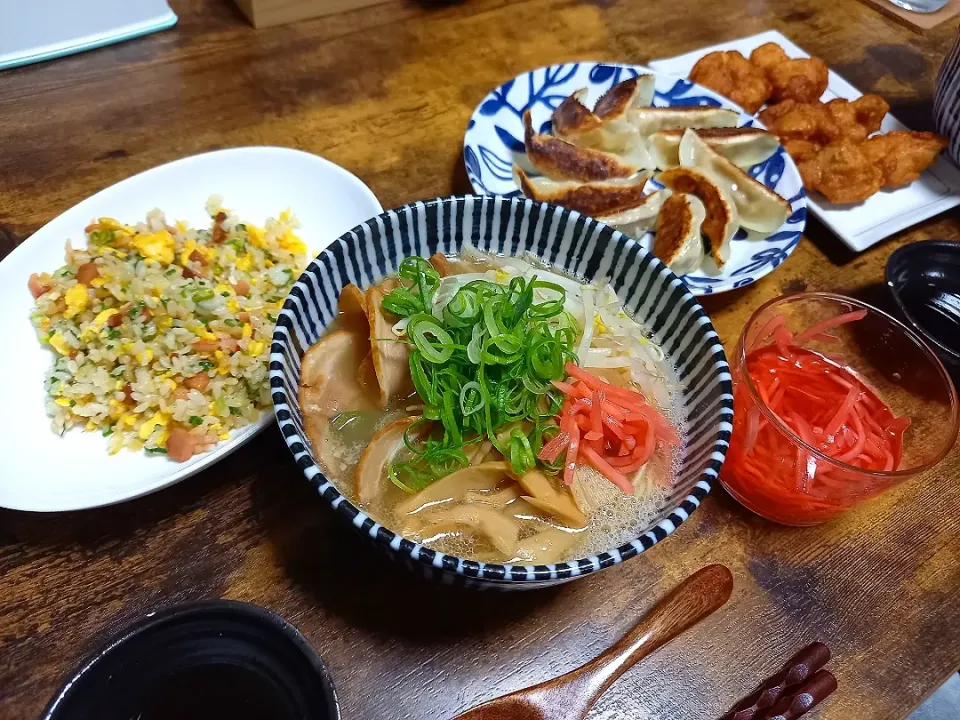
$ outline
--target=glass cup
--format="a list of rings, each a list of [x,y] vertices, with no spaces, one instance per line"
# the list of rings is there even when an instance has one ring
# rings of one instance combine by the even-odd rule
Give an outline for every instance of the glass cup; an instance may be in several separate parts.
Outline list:
[[[719,479],[728,492],[748,509],[770,520],[787,525],[804,526],[823,523],[900,482],[930,469],[946,456],[954,444],[958,431],[958,399],[953,383],[937,356],[912,330],[885,313],[856,299],[828,293],[803,293],[776,298],[759,308],[750,318],[742,332],[732,360],[735,416],[731,444]],[[864,318],[832,328],[802,343],[802,348],[820,354],[853,374],[898,417],[907,416],[911,421],[903,436],[901,459],[891,470],[870,470],[843,462],[825,453],[817,439],[825,437],[826,429],[816,426],[816,437],[806,432],[807,443],[770,408],[792,394],[801,403],[804,379],[797,374],[775,398],[764,398],[759,383],[747,370],[750,351],[775,341],[758,337],[780,323],[795,336],[828,319],[859,310],[867,311]],[[826,407],[818,417],[827,418],[836,411]]]

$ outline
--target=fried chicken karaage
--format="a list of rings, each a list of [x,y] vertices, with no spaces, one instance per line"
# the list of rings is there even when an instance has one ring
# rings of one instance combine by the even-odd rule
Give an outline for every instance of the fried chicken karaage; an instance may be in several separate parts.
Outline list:
[[[843,204],[860,202],[870,197],[881,189],[883,181],[883,174],[863,149],[863,144],[849,141],[840,141],[822,149],[813,158],[797,164],[805,186],[809,190],[819,191],[832,203]]]
[[[920,173],[932,164],[948,142],[943,136],[922,132],[895,132],[876,136],[890,107],[885,100],[875,95],[864,95],[853,101],[837,99],[824,103],[800,103],[790,100],[768,107],[759,114],[760,120],[779,137],[784,147],[797,164],[806,189],[822,193],[830,202],[841,204],[861,202],[883,188],[892,189],[904,186],[919,178]]]
[[[892,189],[905,186],[919,178],[921,172],[931,165],[949,142],[945,137],[930,132],[893,132],[869,138],[863,145],[864,153],[881,172],[883,177],[883,187]]]
[[[828,86],[828,68],[822,60],[816,57],[792,59],[788,57],[781,47],[774,43],[767,43],[755,49],[750,55],[750,63],[763,71],[771,87],[771,94],[769,98],[772,102],[791,100],[802,103],[817,102]]]
[[[822,145],[803,139],[786,139],[782,141],[783,147],[798,165],[803,162],[813,159],[822,149]]]
[[[786,100],[778,104],[769,106],[757,115],[769,130],[780,136],[782,142],[786,140],[805,140],[822,146],[841,139],[842,133],[827,105],[820,103],[799,103],[793,100]]]
[[[871,134],[877,131],[890,106],[877,95],[865,95],[852,102],[845,99],[835,99],[825,103],[800,103],[790,100],[768,107],[759,114],[759,119],[772,131],[780,136],[782,140],[801,139],[821,145],[825,145],[841,140],[862,142]]]
[[[690,79],[727,97],[742,107],[750,114],[756,113],[769,97],[772,89],[763,71],[753,65],[740,53],[735,51],[727,52],[712,52],[701,58],[691,70]]]
[[[894,189],[913,183],[949,142],[945,137],[925,132],[894,132],[877,135],[890,106],[882,97],[868,94],[851,101],[839,97],[824,103],[819,100],[827,88],[829,79],[828,67],[818,58],[790,58],[777,43],[767,43],[754,49],[748,59],[736,51],[710,53],[701,58],[691,71],[690,79],[732,99],[752,114],[766,103],[771,103],[757,114],[761,122],[777,136],[797,165],[807,190],[820,192],[832,203],[845,204],[862,202],[883,188]]]

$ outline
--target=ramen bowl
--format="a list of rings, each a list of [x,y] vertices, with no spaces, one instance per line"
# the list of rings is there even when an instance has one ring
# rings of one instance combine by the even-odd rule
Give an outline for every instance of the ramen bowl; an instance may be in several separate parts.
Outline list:
[[[724,350],[703,308],[675,275],[634,240],[601,223],[567,209],[523,199],[498,196],[455,196],[406,205],[379,215],[340,237],[312,261],[294,286],[278,319],[271,351],[270,382],[276,416],[289,449],[306,478],[335,511],[382,550],[411,569],[448,584],[516,589],[540,587],[568,581],[626,561],[665,539],[697,509],[717,477],[728,447],[733,417],[731,378]],[[629,541],[589,557],[543,565],[506,565],[457,557],[424,546],[379,523],[345,497],[317,463],[306,435],[298,395],[302,357],[336,318],[339,294],[348,282],[365,289],[395,272],[407,255],[456,254],[466,243],[491,254],[517,256],[527,253],[588,283],[607,279],[630,314],[644,326],[675,367],[679,389],[673,399],[686,423],[672,488],[654,520]]]

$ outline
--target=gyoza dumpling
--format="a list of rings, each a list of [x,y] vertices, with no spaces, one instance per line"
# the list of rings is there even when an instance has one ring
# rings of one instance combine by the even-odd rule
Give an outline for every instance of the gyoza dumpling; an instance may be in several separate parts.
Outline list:
[[[653,100],[655,89],[655,79],[653,75],[642,75],[622,81],[613,86],[599,98],[594,108],[594,114],[603,121],[626,119],[627,113],[632,110],[650,106]]]
[[[586,87],[576,91],[561,102],[554,112],[552,118],[553,133],[557,137],[575,143],[579,138],[588,136],[602,126],[602,121],[582,102],[587,93]],[[592,146],[587,143],[582,146]]]
[[[719,128],[701,129],[696,132],[708,145],[739,167],[746,169],[763,162],[773,155],[779,146],[779,139],[774,135],[759,128]],[[681,129],[670,129],[656,132],[648,140],[648,148],[651,158],[658,169],[667,169],[680,166],[679,151],[680,142],[685,130]]]
[[[692,194],[699,198],[705,207],[706,215],[701,227],[703,234],[708,239],[710,252],[719,269],[722,269],[729,257],[731,241],[739,226],[739,219],[735,203],[726,190],[711,177],[697,170],[682,167],[668,170],[661,173],[656,177],[657,181],[675,192]]]
[[[631,110],[628,114],[631,123],[641,136],[646,137],[658,131],[668,129],[735,127],[740,114],[736,111],[714,107],[690,106],[692,107],[648,107]]]
[[[706,217],[706,209],[702,201],[694,195],[679,193],[670,196],[662,205],[657,222],[657,232],[653,250],[654,254],[679,276],[698,270],[704,258],[704,249],[701,234],[701,228]]]
[[[743,227],[763,233],[771,233],[780,228],[790,215],[792,209],[790,203],[742,170],[707,144],[694,130],[687,130],[682,137],[679,148],[681,167],[696,168],[712,177],[726,189],[736,204],[740,223]]]
[[[671,191],[667,189],[662,189],[644,196],[642,204],[625,211],[609,215],[596,216],[597,220],[601,221],[634,238],[638,239],[654,226],[665,200],[670,197]]]
[[[644,187],[651,176],[648,172],[638,173],[635,177],[588,183],[569,181],[557,181],[542,177],[530,177],[520,168],[514,165],[514,178],[525,197],[538,201],[556,204],[594,217],[614,215],[637,207],[647,202]]]
[[[530,111],[524,112],[525,146],[529,161],[540,173],[554,180],[574,180],[582,182],[600,181],[615,178],[626,178],[652,165],[644,143],[638,142],[626,153],[619,155],[598,150],[580,147],[552,136],[539,134],[534,131]]]
[[[577,91],[562,102],[553,115],[553,131],[557,137],[579,146],[616,153],[630,153],[646,145],[631,123],[628,115],[631,110],[647,106],[652,102],[654,91],[654,76],[644,75],[623,81],[612,87],[597,101],[595,109],[591,111],[582,103],[587,91],[583,89]]]

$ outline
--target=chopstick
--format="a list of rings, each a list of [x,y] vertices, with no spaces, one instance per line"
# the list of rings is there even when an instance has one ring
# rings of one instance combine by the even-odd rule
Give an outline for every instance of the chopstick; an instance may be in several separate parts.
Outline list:
[[[819,642],[814,642],[793,655],[778,672],[764,681],[749,695],[734,705],[720,720],[794,720],[813,708],[837,688],[836,678],[828,671],[821,669],[830,659],[829,647]]]
[[[827,670],[819,670],[810,678],[796,689],[781,698],[779,702],[768,712],[761,716],[761,720],[794,720],[807,712],[817,705],[837,688],[837,679]]]

